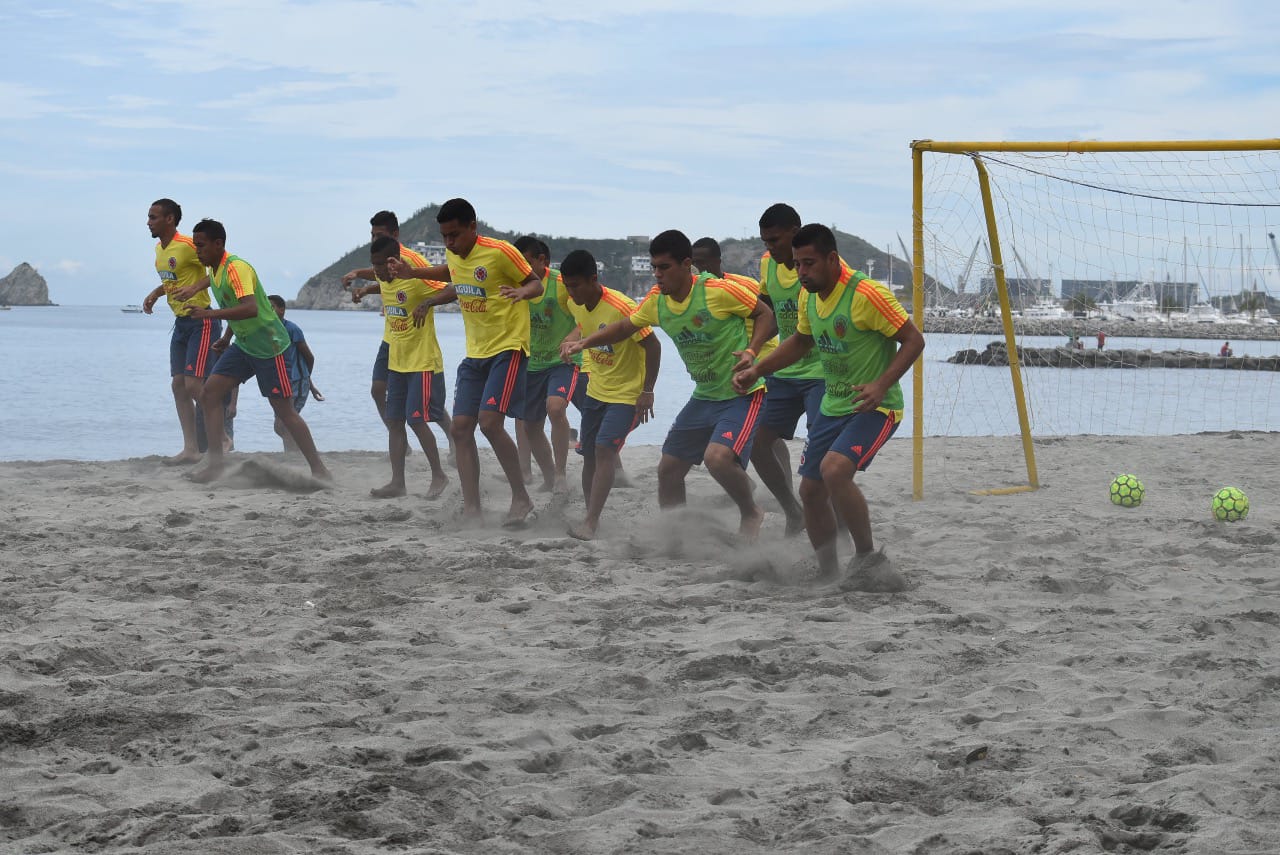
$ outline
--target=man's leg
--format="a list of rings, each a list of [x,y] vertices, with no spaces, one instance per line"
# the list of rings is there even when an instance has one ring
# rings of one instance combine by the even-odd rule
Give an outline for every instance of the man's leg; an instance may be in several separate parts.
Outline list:
[[[709,444],[704,455],[704,463],[709,473],[722,487],[738,507],[740,514],[740,534],[749,542],[754,542],[758,537],[765,513],[756,503],[752,494],[750,481],[737,456],[731,447],[715,442]]]
[[[785,443],[774,428],[764,424],[759,430],[752,448],[751,463],[764,484],[777,501],[786,517],[786,536],[792,536],[799,533],[804,523],[804,516],[800,505],[792,491],[789,469],[789,456]],[[780,457],[778,445],[786,456]]]
[[[198,379],[187,375],[177,374],[172,377],[171,388],[183,438],[183,447],[180,453],[165,461],[172,464],[182,464],[198,462],[201,455],[198,449],[196,423],[196,409],[200,391],[200,385],[196,385],[193,397],[190,381],[198,381]]]
[[[392,498],[406,495],[405,463],[408,450],[408,441],[404,420],[384,420],[388,434],[388,445],[391,470],[391,481],[382,487],[371,489],[370,494],[376,498]]]
[[[526,418],[517,421],[517,437],[522,435],[534,460],[537,464],[544,482],[539,489],[543,492],[549,492],[556,488],[557,484],[556,472],[552,449],[545,432],[545,415],[535,419],[529,418],[526,411]],[[526,469],[528,462],[526,459],[522,468],[522,475],[531,475],[530,471]]]
[[[482,519],[482,508],[480,499],[478,450],[475,438],[477,419],[473,416],[461,414],[455,410],[452,419],[450,432],[455,448],[456,464],[463,496],[463,516],[479,521]]]
[[[530,440],[528,426],[524,418],[513,418],[515,438],[522,474],[526,481],[531,481],[533,476],[532,469],[532,444]]]
[[[836,536],[837,526],[830,495],[822,480],[802,476],[800,484],[800,494],[808,537],[813,548],[818,565],[818,577],[820,581],[834,581],[839,572]]]
[[[553,491],[563,492],[565,488],[567,462],[570,440],[570,426],[568,416],[568,399],[555,395],[547,398],[546,403],[548,419],[550,423],[550,444],[554,460],[555,479],[553,483]]]
[[[599,444],[594,447],[593,453],[584,457],[584,466],[583,475],[584,489],[588,488],[586,513],[582,522],[569,530],[570,535],[581,540],[590,540],[595,537],[602,512],[614,483],[616,470],[615,459],[618,455],[617,451],[608,444]],[[587,478],[589,470],[591,474],[591,480],[588,486]]]
[[[312,475],[320,479],[330,480],[332,476],[321,460],[308,426],[300,414],[295,411],[291,398],[270,397],[268,400],[277,418],[281,420],[309,465]]]
[[[522,522],[533,509],[534,505],[527,491],[520,468],[517,450],[515,443],[505,429],[505,414],[495,410],[482,410],[479,416],[479,428],[490,444],[511,487],[512,495],[511,505],[503,525],[513,525]],[[478,493],[478,453],[477,455],[477,489]]]
[[[373,367],[370,392],[381,420],[386,421],[386,404],[388,381],[389,343],[384,341],[380,343]]]
[[[829,451],[821,463],[822,481],[831,497],[835,507],[853,537],[856,554],[863,555],[874,551],[869,512],[865,497],[854,481],[856,467],[853,461],[841,454]]]
[[[431,499],[438,498],[447,487],[449,479],[442,466],[440,454],[436,440],[427,422],[412,421],[410,424],[428,460],[433,475],[426,498]]]
[[[239,383],[238,379],[228,375],[214,373],[204,384],[201,397],[201,401],[209,444],[205,459],[205,465],[199,470],[189,473],[189,478],[199,483],[209,483],[219,478],[225,469],[224,446],[225,433],[224,429],[223,402],[228,393]]]
[[[686,478],[694,462],[684,460],[664,451],[658,465],[658,500],[660,508],[665,509],[684,505],[686,501]]]

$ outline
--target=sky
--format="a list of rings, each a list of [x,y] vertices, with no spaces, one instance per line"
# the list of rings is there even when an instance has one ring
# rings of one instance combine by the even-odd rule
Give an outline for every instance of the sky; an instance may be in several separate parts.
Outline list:
[[[886,248],[911,232],[911,140],[1214,139],[1280,137],[1279,4],[1256,2],[945,0],[878,2],[719,0],[356,2],[348,0],[131,0],[28,3],[0,0],[0,200],[0,276],[24,260],[44,274],[56,303],[100,305],[139,303],[157,282],[145,216],[153,199],[170,196],[184,207],[183,232],[204,216],[221,220],[228,230],[228,248],[254,265],[270,290],[293,296],[307,278],[368,238],[368,216],[386,207],[406,218],[420,207],[460,195],[472,201],[482,219],[506,230],[600,238],[683,230],[691,236],[753,237],[760,212],[776,200],[792,203],[806,220],[828,223]]]

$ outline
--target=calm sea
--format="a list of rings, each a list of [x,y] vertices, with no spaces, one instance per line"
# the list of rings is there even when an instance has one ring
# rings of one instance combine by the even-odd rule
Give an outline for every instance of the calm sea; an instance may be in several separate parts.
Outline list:
[[[125,314],[116,307],[63,307],[0,310],[0,460],[111,459],[177,452],[181,442],[169,386],[167,350],[172,317],[163,307],[153,315]],[[1280,426],[1280,373],[1167,369],[1127,370],[1025,369],[1029,407],[1037,435],[1102,434],[1161,435],[1218,430],[1268,430]],[[309,403],[304,412],[321,451],[385,449],[385,434],[368,393],[371,365],[380,340],[382,321],[376,313],[292,310],[287,316],[302,327],[317,358],[315,381],[328,400]],[[1008,369],[948,365],[944,360],[962,348],[983,349],[992,336],[930,335],[926,355],[925,434],[962,436],[1014,434],[1018,428]],[[657,419],[636,429],[632,444],[659,444],[693,387],[669,340],[663,338],[664,358],[658,388]],[[278,450],[268,407],[252,382],[242,387],[235,443],[240,451]],[[1108,348],[1184,349],[1216,353],[1221,341],[1110,338]],[[447,365],[456,365],[465,348],[460,314],[437,315],[437,328]],[[1280,342],[1232,341],[1236,355],[1277,355]],[[1026,338],[1026,345],[1057,345],[1059,338]],[[898,437],[911,435],[911,412]],[[903,381],[910,408],[910,373]]]

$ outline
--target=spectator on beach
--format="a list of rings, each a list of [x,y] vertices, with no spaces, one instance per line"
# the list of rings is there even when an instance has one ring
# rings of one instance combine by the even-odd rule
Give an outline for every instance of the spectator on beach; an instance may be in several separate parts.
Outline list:
[[[1107,336],[1106,332],[1100,330],[1097,334],[1097,350],[1100,351],[1104,350]]]
[[[1224,341],[1219,354],[1222,357],[1233,357],[1233,351],[1228,341]]]
[[[309,397],[313,397],[317,401],[324,401],[324,396],[313,384],[311,379],[315,361],[314,354],[307,343],[303,332],[297,324],[286,319],[286,302],[281,295],[268,295],[268,300],[288,333],[291,341],[296,348],[299,359],[300,378],[294,390],[293,405],[296,412],[301,413]],[[274,424],[274,432],[282,439],[285,452],[297,451],[298,447],[282,421],[276,416]]]

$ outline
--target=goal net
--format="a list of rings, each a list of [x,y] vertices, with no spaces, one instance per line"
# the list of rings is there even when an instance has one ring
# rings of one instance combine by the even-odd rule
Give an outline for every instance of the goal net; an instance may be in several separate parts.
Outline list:
[[[1160,435],[1273,429],[1280,421],[1280,324],[1280,247],[1280,140],[1251,141],[1115,143],[915,143],[914,317],[924,324],[928,345],[914,388],[915,494],[923,495],[922,439],[980,436],[1007,437],[1011,454],[1025,458],[1026,477],[1011,484],[987,483],[971,469],[947,471],[945,454],[932,454],[931,477],[972,490],[1007,491],[1037,487],[1036,442],[1065,435]]]

